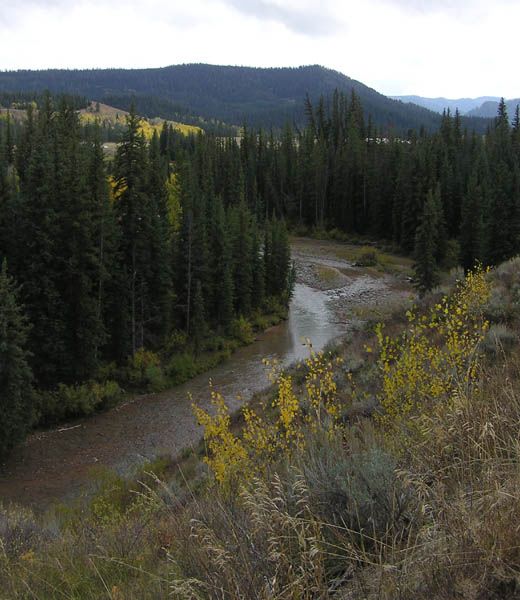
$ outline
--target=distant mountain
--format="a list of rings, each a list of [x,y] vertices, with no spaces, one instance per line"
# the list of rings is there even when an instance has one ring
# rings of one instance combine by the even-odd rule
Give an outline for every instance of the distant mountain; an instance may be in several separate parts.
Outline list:
[[[439,127],[440,115],[415,104],[404,103],[387,97],[358,81],[354,80],[339,72],[315,65],[296,68],[258,68],[208,65],[204,64],[186,64],[160,68],[144,69],[58,70],[0,72],[0,91],[30,91],[48,89],[53,92],[64,92],[78,95],[126,109],[134,97],[140,106],[139,112],[148,116],[159,116],[178,120],[182,114],[198,115],[208,120],[213,119],[236,125],[247,123],[254,126],[281,127],[288,119],[300,124],[305,120],[303,99],[308,95],[314,102],[322,95],[329,98],[335,89],[348,93],[354,91],[361,99],[366,115],[370,115],[375,124],[385,129],[399,132],[422,127],[431,130]],[[487,123],[479,118],[465,122],[466,127],[484,131]],[[160,106],[162,115],[145,114],[152,104]]]
[[[500,99],[491,101],[487,101],[478,107],[475,108],[468,112],[468,116],[480,117],[487,118],[494,118],[497,114],[499,102]],[[512,121],[515,114],[516,108],[520,103],[520,98],[514,99],[506,100],[506,104],[509,116]]]
[[[444,110],[449,109],[453,113],[457,108],[462,116],[479,107],[484,103],[490,101],[498,102],[501,97],[485,96],[474,98],[468,98],[450,99],[442,97],[433,98],[423,97],[415,95],[409,95],[405,96],[392,96],[392,98],[407,103],[413,103],[431,110],[442,114]],[[473,116],[485,116],[476,114]]]

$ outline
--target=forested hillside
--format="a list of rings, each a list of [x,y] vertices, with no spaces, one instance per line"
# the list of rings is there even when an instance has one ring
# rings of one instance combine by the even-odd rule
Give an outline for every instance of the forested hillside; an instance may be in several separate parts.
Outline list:
[[[476,117],[489,118],[494,116],[497,112],[499,105],[499,100],[493,99],[484,102],[479,106],[472,109],[468,112],[468,116],[472,117]],[[509,113],[512,117],[515,113],[516,107],[520,102],[520,98],[510,99],[505,101],[506,106]]]
[[[484,102],[493,101],[496,103],[494,113],[487,115],[490,119],[495,116],[500,97],[488,96],[483,96],[475,98],[459,98],[455,99],[440,97],[432,98],[413,95],[406,95],[402,96],[391,96],[395,99],[403,102],[416,104],[424,107],[441,114],[445,111],[450,110],[453,114],[457,109],[463,116],[473,109],[478,109]],[[472,115],[477,117],[477,114]]]
[[[350,94],[353,90],[362,101],[367,116],[371,116],[372,122],[386,133],[392,130],[401,133],[423,127],[432,131],[440,126],[441,116],[415,104],[406,104],[390,99],[365,85],[338,72],[317,65],[294,68],[258,68],[189,64],[152,69],[60,70],[0,72],[0,91],[29,90],[60,92],[80,95],[125,109],[134,101],[140,113],[151,118],[156,116],[195,124],[187,115],[198,115],[207,120],[213,119],[236,125],[248,124],[255,127],[280,128],[288,121],[301,125],[306,121],[302,101],[308,95],[313,102],[321,96],[331,96],[335,89]],[[484,133],[487,122],[481,119],[468,119],[463,121],[464,126]]]
[[[246,130],[240,145],[230,140],[224,146],[209,139],[204,142],[214,147],[215,164],[225,161],[217,172],[232,172],[231,180],[243,181],[245,197],[249,206],[258,214],[280,214],[294,225],[309,229],[327,230],[386,240],[402,251],[416,256],[424,286],[431,287],[437,279],[438,270],[460,264],[469,269],[478,261],[493,265],[520,252],[520,122],[517,114],[511,127],[505,105],[501,103],[498,115],[486,137],[464,130],[459,115],[444,114],[439,132],[413,134],[409,137],[378,137],[358,97],[335,93],[330,102],[306,103],[307,126],[298,134],[288,125],[278,139],[261,131]]]
[[[99,121],[81,123],[76,103],[64,98],[56,106],[47,95],[36,113],[30,104],[26,121],[0,120],[0,255],[4,261],[3,290],[15,307],[8,318],[19,338],[19,360],[5,385],[13,385],[13,403],[20,402],[20,386],[27,386],[30,378],[18,376],[30,367],[36,392],[26,424],[46,424],[108,405],[121,395],[119,386],[156,389],[183,380],[203,368],[202,355],[229,352],[229,340],[251,340],[251,326],[265,325],[262,315],[282,315],[289,298],[291,280],[286,222],[303,231],[320,231],[382,240],[416,259],[416,285],[422,293],[437,284],[440,270],[461,264],[468,270],[478,261],[494,265],[520,252],[520,124],[517,113],[511,128],[505,103],[485,138],[463,129],[460,117],[444,114],[439,132],[379,138],[358,97],[335,92],[331,100],[305,103],[307,126],[299,132],[287,125],[280,136],[246,128],[240,140],[204,134],[184,136],[165,121],[160,129],[143,130],[143,120],[130,112],[112,163],[105,164]],[[19,405],[20,414],[27,414],[27,406]]]

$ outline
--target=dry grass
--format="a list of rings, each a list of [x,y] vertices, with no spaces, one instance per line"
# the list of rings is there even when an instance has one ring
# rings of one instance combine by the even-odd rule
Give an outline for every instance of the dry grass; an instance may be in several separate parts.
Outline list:
[[[214,485],[194,452],[177,463],[177,477],[164,479],[143,476],[141,485],[130,485],[113,476],[105,479],[91,505],[75,510],[62,510],[54,520],[43,523],[27,512],[12,508],[0,510],[0,598],[136,599],[149,598],[256,600],[334,599],[355,600],[479,600],[520,598],[520,354],[518,343],[483,356],[479,379],[413,416],[423,435],[405,440],[406,452],[395,452],[396,442],[373,420],[354,410],[353,385],[358,398],[374,398],[381,387],[373,359],[363,354],[364,332],[359,331],[351,339],[362,366],[355,368],[353,382],[339,391],[344,396],[345,426],[334,431],[309,429],[304,446],[290,456],[282,456],[261,476],[227,494]],[[520,274],[517,263],[505,265],[492,274],[493,285],[500,288],[506,310],[499,310],[497,295],[491,309],[503,316],[494,324],[515,329],[520,314],[515,305]],[[388,331],[397,332],[406,322],[391,310]],[[426,303],[438,302],[435,293]]]

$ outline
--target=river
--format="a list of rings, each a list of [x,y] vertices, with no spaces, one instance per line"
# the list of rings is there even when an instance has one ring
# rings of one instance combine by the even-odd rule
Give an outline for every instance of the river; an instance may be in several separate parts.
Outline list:
[[[85,489],[91,479],[93,467],[102,466],[113,469],[122,474],[129,474],[139,465],[159,455],[175,455],[188,445],[198,442],[201,432],[193,416],[191,405],[192,401],[206,408],[209,404],[209,379],[225,397],[231,407],[236,408],[268,384],[266,370],[262,363],[263,358],[277,358],[286,366],[309,355],[304,340],[311,339],[314,349],[320,349],[343,332],[344,328],[337,325],[328,304],[326,293],[301,283],[296,283],[287,321],[262,333],[253,344],[239,349],[229,360],[182,385],[162,393],[139,396],[109,411],[49,431],[33,433],[24,445],[17,450],[2,470],[0,477],[0,498],[36,507],[40,509],[55,501],[63,501],[75,497]]]
[[[301,239],[293,241],[293,257],[296,262],[298,277],[287,321],[260,334],[255,342],[238,350],[224,363],[184,384],[160,393],[137,396],[108,411],[46,431],[33,433],[13,454],[0,471],[0,500],[28,505],[41,510],[56,502],[68,501],[88,490],[92,482],[92,472],[98,467],[113,469],[123,475],[130,475],[141,465],[161,455],[175,456],[184,449],[199,442],[201,431],[194,418],[191,406],[192,401],[205,408],[210,406],[209,379],[224,396],[229,406],[234,410],[268,385],[267,373],[261,359],[276,358],[284,365],[289,365],[309,355],[305,340],[311,340],[314,349],[319,350],[346,331],[350,318],[352,306],[364,307],[384,301],[389,295],[402,294],[402,284],[394,277],[377,275],[364,269],[355,269],[340,253],[346,247],[331,243]],[[326,270],[326,281],[317,276],[320,270]]]

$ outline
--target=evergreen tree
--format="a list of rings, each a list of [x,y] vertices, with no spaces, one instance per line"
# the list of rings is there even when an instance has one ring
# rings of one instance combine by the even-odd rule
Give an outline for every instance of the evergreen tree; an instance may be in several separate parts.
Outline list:
[[[123,329],[122,316],[119,308],[124,287],[120,263],[119,246],[121,239],[120,230],[115,217],[114,206],[110,199],[109,188],[99,126],[94,128],[94,136],[87,159],[87,186],[92,208],[94,258],[95,272],[93,276],[93,288],[96,298],[96,315],[101,328],[100,335],[100,341],[105,348],[105,356],[110,360],[119,360],[123,358],[123,353],[119,345],[120,333]]]
[[[148,158],[145,140],[140,128],[140,119],[132,109],[127,118],[127,129],[122,141],[118,148],[114,163],[115,178],[116,210],[122,233],[121,243],[124,277],[124,291],[120,306],[126,322],[125,329],[121,331],[123,347],[127,353],[134,354],[139,348],[144,346],[148,332],[148,323],[156,318],[150,302],[152,291],[150,287],[151,275],[151,257],[149,237],[153,213],[150,209],[150,200],[146,190],[148,175]]]
[[[201,281],[197,280],[195,286],[195,290],[193,302],[192,320],[190,329],[196,355],[199,355],[202,349],[203,342],[206,332],[206,325],[204,303]]]
[[[20,172],[21,200],[21,211],[20,238],[22,242],[17,262],[17,278],[22,287],[22,299],[28,318],[33,326],[29,335],[29,347],[34,350],[31,357],[31,365],[38,384],[44,387],[50,387],[67,380],[70,375],[70,364],[67,343],[67,302],[63,295],[63,273],[67,271],[66,256],[61,247],[64,232],[60,213],[62,206],[59,201],[59,185],[63,187],[63,182],[58,183],[59,153],[53,119],[53,110],[48,96],[38,115],[38,121],[33,138],[27,144],[23,151],[27,153]],[[29,123],[29,131],[34,127]]]
[[[230,230],[233,247],[234,281],[235,303],[236,313],[243,316],[249,316],[252,306],[252,291],[253,281],[252,264],[251,260],[252,256],[251,216],[243,201],[238,207],[230,211]]]
[[[251,255],[253,280],[252,281],[252,297],[253,307],[258,310],[262,308],[265,298],[265,264],[261,253],[260,242],[260,236],[256,222],[253,222],[252,235]]]
[[[415,256],[415,263],[414,267],[415,275],[415,284],[421,294],[432,289],[438,282],[438,265],[435,257],[436,249],[436,241],[438,237],[438,207],[434,193],[430,191],[425,202],[420,224],[417,229],[414,254]]]
[[[8,274],[6,260],[4,259],[0,273],[0,459],[5,458],[7,454],[17,443],[21,442],[32,423],[32,376],[28,363],[27,339],[28,329],[28,323],[17,301],[17,292],[14,282]]]
[[[462,217],[460,238],[461,256],[461,262],[463,267],[466,271],[474,267],[476,262],[482,261],[483,257],[484,239],[484,229],[483,214],[484,202],[482,190],[478,182],[476,174],[473,174],[469,183],[467,192],[463,200],[462,209]]]

